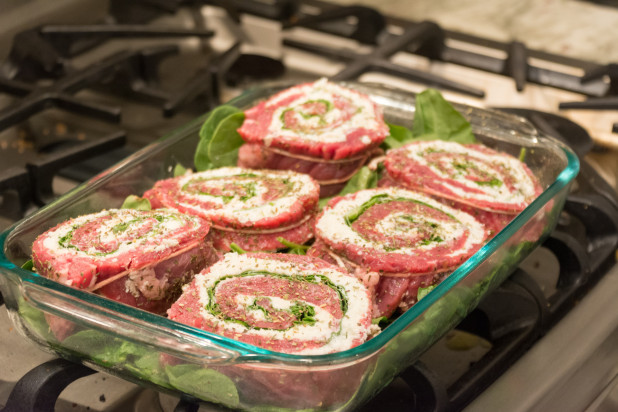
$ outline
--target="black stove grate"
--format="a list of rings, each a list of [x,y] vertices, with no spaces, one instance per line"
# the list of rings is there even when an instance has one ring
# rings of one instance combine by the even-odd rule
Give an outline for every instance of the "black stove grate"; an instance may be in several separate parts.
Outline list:
[[[352,80],[369,71],[377,71],[411,80],[477,97],[484,97],[484,91],[474,87],[469,86],[429,73],[395,64],[389,61],[390,57],[397,52],[411,49],[409,45],[416,45],[416,51],[428,47],[428,45],[435,46],[438,51],[443,45],[443,36],[442,29],[433,22],[423,22],[419,24],[407,27],[402,35],[396,36],[389,36],[382,42],[369,54],[360,54],[348,49],[337,49],[289,39],[284,40],[285,45],[343,61],[347,63],[343,70],[331,77],[332,80]]]

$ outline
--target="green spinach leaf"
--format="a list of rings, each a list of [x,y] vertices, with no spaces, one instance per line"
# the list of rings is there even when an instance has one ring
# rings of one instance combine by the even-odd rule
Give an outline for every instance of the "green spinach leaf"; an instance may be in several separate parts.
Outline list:
[[[419,287],[417,291],[417,301],[421,300],[424,297],[432,291],[437,285],[429,285],[431,286],[423,287]]]
[[[338,196],[341,196],[359,191],[365,189],[373,188],[377,187],[378,180],[379,178],[377,170],[373,171],[366,166],[363,166],[347,183],[345,187],[341,191]]]
[[[133,209],[145,211],[148,211],[152,209],[149,199],[139,197],[135,195],[129,195],[124,201],[120,209]]]
[[[200,141],[195,152],[194,161],[197,170],[202,171],[217,167],[235,165],[237,157],[238,149],[244,142],[236,130],[244,122],[244,113],[239,109],[235,107],[227,105],[222,105],[212,111],[200,130]]]
[[[21,264],[21,268],[30,271],[34,271],[33,268],[34,270],[33,260],[31,259],[27,261],[22,265]]]
[[[217,371],[196,365],[188,364],[182,364],[173,366],[167,366],[165,370],[170,384],[175,388],[180,390],[186,393],[204,400],[219,403],[231,408],[236,408],[239,404],[239,396],[234,383],[230,378]]]
[[[383,142],[382,146],[385,150],[394,149],[399,147],[413,139],[412,131],[404,126],[397,125],[386,122],[386,123],[389,128],[389,134]]]
[[[185,174],[187,170],[182,164],[178,163],[174,168],[173,172],[173,176],[176,177],[181,176]]]
[[[415,140],[428,140],[428,136],[435,138],[463,143],[474,143],[477,141],[473,134],[470,123],[447,101],[444,98],[439,91],[430,88],[416,95],[415,113],[412,131]]]
[[[244,143],[242,137],[238,134],[237,129],[242,126],[245,116],[243,112],[239,112],[231,115],[222,120],[217,127],[208,147],[208,155],[210,160],[215,167],[235,166],[238,158],[238,150]]]

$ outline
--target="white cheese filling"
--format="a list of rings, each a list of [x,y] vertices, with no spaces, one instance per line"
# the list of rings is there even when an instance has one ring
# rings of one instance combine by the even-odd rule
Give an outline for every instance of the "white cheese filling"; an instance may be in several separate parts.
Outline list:
[[[489,154],[481,152],[457,143],[438,140],[433,141],[421,142],[403,147],[406,156],[424,166],[428,167],[436,174],[446,179],[455,178],[459,184],[463,184],[466,188],[457,187],[447,182],[440,183],[462,199],[472,198],[485,201],[514,204],[527,203],[535,194],[535,183],[524,167],[522,162],[512,156],[502,153]],[[471,163],[482,172],[490,176],[495,176],[500,182],[504,182],[506,175],[498,174],[498,167],[505,169],[513,182],[514,190],[509,189],[506,184],[480,185],[465,177],[466,173],[465,166],[458,169],[447,156],[439,163],[443,170],[428,160],[426,155],[432,151],[443,151],[447,153],[466,156],[466,163]],[[466,189],[482,190],[482,193],[474,193]]]
[[[381,242],[366,239],[346,223],[345,217],[353,213],[366,202],[377,195],[385,194],[392,198],[403,198],[421,202],[450,215],[457,219],[446,223],[442,221],[433,223],[439,223],[439,233],[443,240],[455,240],[467,232],[468,236],[462,248],[453,252],[448,256],[453,256],[464,253],[476,247],[485,240],[485,227],[472,216],[464,212],[446,206],[422,194],[398,188],[384,188],[363,190],[341,200],[332,207],[327,207],[316,223],[316,231],[320,238],[329,240],[335,243],[342,243],[352,244],[368,250],[377,250],[383,253],[408,254],[412,255],[419,249],[430,249],[441,243],[430,243],[413,247],[404,247],[393,250]],[[401,217],[401,213],[393,213],[378,223],[378,228],[383,228],[386,237],[394,229],[396,234],[401,234],[403,230],[403,225],[397,226],[396,220]],[[419,218],[431,221],[424,216]]]
[[[195,230],[199,225],[198,219],[192,216],[184,215],[174,211],[158,210],[151,214],[131,209],[111,209],[92,214],[80,216],[67,222],[52,230],[48,231],[43,243],[44,247],[56,254],[67,254],[75,256],[86,256],[92,259],[114,259],[118,256],[138,249],[142,252],[163,251],[178,246],[180,237],[185,238],[188,232]],[[92,229],[94,233],[93,238],[98,240],[99,244],[108,244],[119,241],[117,249],[104,255],[98,255],[98,249],[92,244],[86,251],[71,247],[64,247],[59,243],[74,230],[92,221],[96,220],[109,215],[113,216]],[[162,221],[157,221],[152,229],[139,239],[133,238],[130,234],[138,231],[141,225],[146,223],[153,216],[163,217]],[[185,230],[179,230],[187,224],[191,226]]]
[[[327,81],[327,79],[323,78],[313,83],[292,88],[281,93],[267,103],[267,107],[277,105],[280,101],[300,93],[300,97],[284,106],[275,109],[264,141],[267,146],[271,144],[273,138],[286,137],[292,139],[313,142],[332,143],[345,142],[348,134],[354,130],[362,128],[368,130],[378,130],[383,128],[383,124],[376,119],[380,116],[379,110],[369,97]],[[348,102],[348,108],[352,113],[343,111],[333,105],[322,117],[314,116],[305,117],[299,114],[295,116],[299,127],[291,129],[286,128],[282,120],[283,113],[287,110],[297,108],[309,101],[322,101],[333,102],[335,96]],[[361,141],[365,144],[371,143],[369,136],[362,136]],[[350,116],[345,122],[340,120]]]
[[[219,216],[231,220],[236,220],[241,224],[249,224],[267,218],[275,217],[280,214],[288,211],[296,203],[300,197],[315,195],[319,189],[314,180],[308,175],[290,171],[272,172],[239,168],[226,167],[193,174],[180,178],[177,183],[180,188],[193,180],[202,179],[222,178],[211,182],[222,185],[235,182],[235,176],[246,174],[252,174],[258,177],[253,182],[253,194],[246,198],[235,196],[230,199],[224,199],[223,197],[197,193],[184,193],[185,196],[190,197],[200,202],[214,203],[219,207],[215,209],[205,209],[195,204],[181,201],[177,202],[184,207],[193,210],[197,214],[209,217]],[[268,189],[267,185],[259,179],[286,179],[290,187],[289,192],[284,196],[271,200],[265,200],[264,196]]]
[[[324,345],[318,348],[309,348],[293,353],[304,354],[323,354],[349,349],[352,342],[358,339],[365,340],[369,332],[369,326],[364,324],[371,311],[371,302],[366,288],[359,280],[352,276],[334,269],[326,268],[317,269],[312,265],[298,265],[291,262],[256,257],[242,254],[228,253],[225,258],[209,268],[208,273],[201,273],[196,276],[200,303],[203,309],[210,304],[209,289],[213,287],[220,278],[249,271],[266,271],[284,276],[315,274],[324,275],[334,284],[340,287],[346,292],[348,308],[335,331],[335,327],[338,323],[329,312],[317,305],[312,305],[315,311],[315,324],[296,324],[284,331],[263,329],[254,329],[235,322],[226,322],[204,309],[200,310],[202,317],[208,322],[235,333],[250,333],[254,335],[281,340],[296,340],[301,341],[312,340],[324,341]],[[294,296],[287,300],[274,296],[270,297],[261,295],[259,296],[270,298],[274,308],[287,310],[298,301],[303,302],[302,297]],[[235,296],[235,302],[241,307],[251,306],[256,296]],[[236,277],[220,281],[219,286],[227,282],[236,282]],[[250,311],[254,315],[259,311]],[[264,277],[264,275],[254,275],[258,277]]]
[[[438,237],[445,242],[451,242],[465,234],[465,227],[461,224],[455,221],[440,221],[421,216],[414,216],[414,219],[418,221],[419,225],[410,225],[408,220],[409,214],[400,212],[390,214],[376,224],[376,228],[378,232],[391,234],[393,236],[403,235],[414,236],[419,234],[423,230],[423,226],[429,226],[431,229],[424,231],[430,231],[434,237]],[[428,244],[419,246],[420,249],[431,249],[434,245]]]

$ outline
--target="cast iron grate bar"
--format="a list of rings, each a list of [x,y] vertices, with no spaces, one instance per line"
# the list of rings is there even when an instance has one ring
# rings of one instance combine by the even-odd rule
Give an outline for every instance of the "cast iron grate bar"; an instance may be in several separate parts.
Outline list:
[[[14,167],[3,171],[0,177],[0,195],[2,195],[2,201],[0,209],[0,215],[4,216],[12,220],[18,220],[22,218],[27,206],[31,199],[32,195],[29,176],[27,170],[23,168]]]
[[[0,77],[0,91],[18,95],[24,97],[0,112],[0,130],[3,130],[22,121],[26,120],[31,116],[50,107],[56,107],[88,116],[95,117],[108,122],[118,122],[120,118],[120,109],[116,107],[110,107],[78,100],[71,95],[113,74],[134,53],[130,52],[121,52],[83,69],[78,70],[47,86],[40,86],[28,85]]]
[[[0,67],[0,73],[4,78],[31,81],[39,78],[50,77],[55,78],[60,76],[65,73],[66,69],[67,61],[51,43],[43,37],[38,29],[31,29],[15,34],[10,52],[7,58]]]
[[[110,0],[108,9],[111,17],[118,23],[137,24],[146,23],[162,15],[174,13],[179,9],[184,0],[134,0],[130,1],[122,0]]]
[[[514,41],[509,46],[508,56],[505,62],[505,74],[511,76],[515,80],[516,90],[522,92],[523,91],[527,80],[528,68],[529,66],[527,56],[527,49],[524,43],[516,41]]]
[[[108,24],[101,25],[51,25],[40,27],[41,34],[50,41],[55,48],[64,56],[73,56],[82,52],[100,43],[101,40],[107,40],[113,38],[155,38],[190,37],[211,38],[214,34],[213,30],[191,29],[186,29],[167,27],[136,25]]]
[[[609,87],[607,95],[618,96],[618,63],[611,63],[606,65],[587,71],[581,79],[582,83],[587,83],[596,80],[600,80],[606,77],[609,79]]]
[[[608,85],[601,79],[595,79],[585,83],[581,83],[581,77],[564,72],[528,64],[525,76],[518,74],[519,79],[525,78],[528,82],[557,88],[594,97],[605,96],[608,92]],[[434,59],[500,75],[513,76],[508,68],[511,62],[507,63],[507,59],[499,58],[450,46],[447,42],[440,51],[439,56],[433,55],[426,56],[427,49],[418,50],[414,47],[407,48],[409,52],[422,55]],[[512,43],[505,43],[447,30],[443,30],[445,38],[502,51],[508,53],[514,47]],[[563,56],[525,48],[525,54],[529,57],[548,61],[580,69],[589,70],[601,67],[596,64]],[[303,0],[302,4],[318,10],[310,13],[317,14],[332,8],[332,4],[319,0]],[[387,24],[403,28],[415,23],[408,19],[398,18],[391,14],[385,16]],[[333,34],[341,35],[351,32],[352,28],[345,28],[336,32],[326,29],[321,30]],[[308,14],[300,14],[299,19]],[[516,46],[521,51],[521,46]]]
[[[206,100],[206,106],[204,112],[220,104],[220,89],[214,66],[216,67],[217,59],[208,63],[206,67],[197,72],[188,83],[171,95],[163,105],[163,116],[170,117],[174,115],[184,106],[194,101],[201,96],[205,96]],[[236,48],[240,47],[240,43],[236,43],[225,53],[229,53]]]
[[[344,6],[326,10],[317,15],[303,17],[283,25],[282,29],[287,29],[295,27],[304,27],[308,28],[345,36],[366,44],[378,45],[378,35],[386,28],[386,23],[383,15],[373,8],[362,6]],[[356,20],[351,26],[341,23],[349,21],[350,17]],[[348,26],[352,30],[345,30]]]
[[[124,94],[129,91],[140,99],[160,104],[169,100],[170,94],[158,88],[157,70],[159,62],[179,50],[176,45],[149,48],[137,51],[126,51],[120,52],[87,67],[67,74],[50,85],[38,86],[0,76],[0,90],[22,98],[0,112],[0,131],[27,119],[31,116],[50,107],[55,107],[83,115],[114,123],[120,122],[121,108],[107,106],[75,98],[73,94],[85,88],[104,87],[106,92],[118,91]]]
[[[273,0],[269,1],[251,0],[225,0],[240,13],[245,13],[283,22],[287,21],[291,18],[296,15],[299,4],[299,0]],[[200,4],[210,4],[217,5],[221,0],[217,1],[209,0],[186,0],[189,2],[196,2]]]
[[[560,109],[572,109],[595,110],[614,110],[618,109],[618,96],[613,96],[609,97],[590,98],[584,101],[568,102],[562,102],[558,105]]]
[[[415,81],[421,81],[430,85],[447,89],[478,97],[484,97],[484,91],[473,87],[418,70],[401,66],[391,62],[387,59],[397,52],[406,49],[410,44],[414,43],[418,45],[428,41],[432,42],[436,36],[440,37],[440,28],[432,22],[424,22],[407,28],[401,36],[395,36],[391,39],[386,39],[383,43],[368,54],[360,54],[348,49],[335,49],[324,46],[302,42],[290,39],[284,39],[284,45],[349,62],[345,69],[333,76],[331,80],[348,80],[356,78],[366,72],[374,70],[403,77]]]
[[[116,93],[121,96],[131,96],[139,100],[157,105],[164,104],[170,97],[170,93],[159,87],[159,83],[158,68],[161,61],[179,52],[179,47],[175,45],[165,45],[147,48],[128,57],[123,65],[118,68],[111,77],[102,81],[102,84],[96,84],[96,88],[106,93]]]
[[[587,84],[596,81],[602,81],[606,77],[609,81],[609,86],[605,97],[593,98],[579,102],[564,102],[559,104],[561,109],[578,109],[601,110],[609,110],[618,109],[618,64],[614,63],[588,70],[580,80],[582,84]]]
[[[70,69],[67,58],[77,55],[98,45],[103,41],[113,38],[192,37],[208,38],[213,36],[214,31],[199,29],[183,29],[134,25],[122,25],[107,24],[82,26],[68,25],[64,26],[51,25],[24,31],[16,34],[8,59],[3,63],[1,71],[5,78],[33,81],[40,78],[57,78],[67,73]]]
[[[78,379],[95,373],[95,371],[80,364],[75,363],[62,359],[54,359],[38,366],[30,371],[19,380],[13,389],[4,408],[0,410],[0,412],[54,412],[58,396],[69,384]]]
[[[171,13],[176,12],[181,6],[195,6],[210,5],[221,7],[233,20],[238,22],[240,13],[245,13],[283,22],[287,21],[295,15],[298,9],[299,0],[271,0],[267,1],[253,0],[143,0],[128,2],[121,0],[111,0],[110,13],[119,21],[126,23],[141,23],[149,21],[156,17],[162,13]]]
[[[63,150],[57,153],[47,155],[41,159],[27,164],[26,166],[29,173],[33,194],[33,200],[40,206],[44,205],[55,198],[52,187],[52,182],[54,177],[60,169],[102,154],[111,150],[124,146],[126,139],[126,132],[120,131],[87,143],[81,144],[73,148]]]
[[[211,59],[206,68],[199,71],[187,84],[172,95],[164,105],[163,112],[166,117],[174,115],[180,108],[193,102],[201,96],[205,96],[205,106],[201,111],[207,111],[221,103],[220,89],[219,85],[221,81],[231,86],[238,86],[244,79],[261,80],[280,77],[285,72],[285,67],[281,61],[265,55],[242,52],[242,41],[237,41],[229,49]]]

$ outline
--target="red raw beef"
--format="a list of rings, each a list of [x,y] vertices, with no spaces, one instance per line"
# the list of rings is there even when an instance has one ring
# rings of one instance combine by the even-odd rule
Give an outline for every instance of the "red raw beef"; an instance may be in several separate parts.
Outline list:
[[[180,294],[180,286],[202,269],[215,262],[219,257],[207,236],[210,226],[208,222],[199,218],[186,216],[174,212],[112,210],[84,216],[64,222],[42,234],[35,241],[32,248],[33,262],[37,272],[43,276],[80,289],[96,290],[102,295],[123,303],[156,313],[163,314]],[[181,226],[166,231],[157,219],[161,215],[182,222]],[[107,221],[116,218],[120,223],[113,227],[113,235],[100,232]],[[55,233],[65,233],[60,231],[70,233],[55,241]],[[138,220],[137,228],[130,224]],[[56,242],[58,247],[48,247]]]
[[[290,300],[316,306],[330,314],[331,319],[328,327],[336,331],[338,322],[345,322],[341,297],[337,290],[321,282],[301,281],[297,277],[291,277],[271,274],[264,268],[268,267],[268,261],[278,261],[293,265],[295,273],[305,273],[312,276],[326,276],[327,272],[333,270],[349,277],[346,272],[320,259],[298,255],[253,253],[245,255],[228,254],[225,259],[198,275],[190,285],[184,288],[183,294],[168,311],[169,318],[185,324],[270,350],[287,353],[296,353],[309,349],[318,349],[329,343],[330,339],[308,337],[304,339],[300,334],[297,339],[275,335],[261,334],[260,330],[265,329],[284,332],[296,325],[298,316],[289,311],[276,309],[271,303],[270,298]],[[212,278],[214,271],[227,281],[216,284],[216,289],[209,289],[208,294],[212,294],[216,309],[208,309],[200,299],[201,288],[205,279]],[[367,311],[358,315],[360,320],[353,326],[360,331],[368,330],[371,322],[370,302],[367,290],[359,283],[360,288],[354,291],[362,295],[367,294]],[[267,314],[258,316],[237,303],[235,296],[256,296],[253,305],[259,305]],[[238,276],[239,263],[247,260],[259,274]],[[232,326],[241,321],[248,328],[242,333],[227,324],[231,322]],[[353,347],[363,343],[364,339],[356,337],[347,342]],[[219,318],[227,320],[227,322],[214,320]]]
[[[392,179],[411,190],[415,190],[468,205],[478,209],[509,214],[518,214],[543,191],[539,181],[525,163],[519,161],[507,153],[498,152],[480,144],[469,144],[463,145],[455,142],[435,141],[418,141],[389,151],[384,161],[384,166]],[[495,186],[502,188],[516,198],[512,199],[496,195],[489,189]],[[410,153],[421,153],[426,165]],[[525,177],[518,181],[515,169]],[[456,190],[466,192],[465,196],[460,195]],[[519,195],[526,194],[525,198]]]

